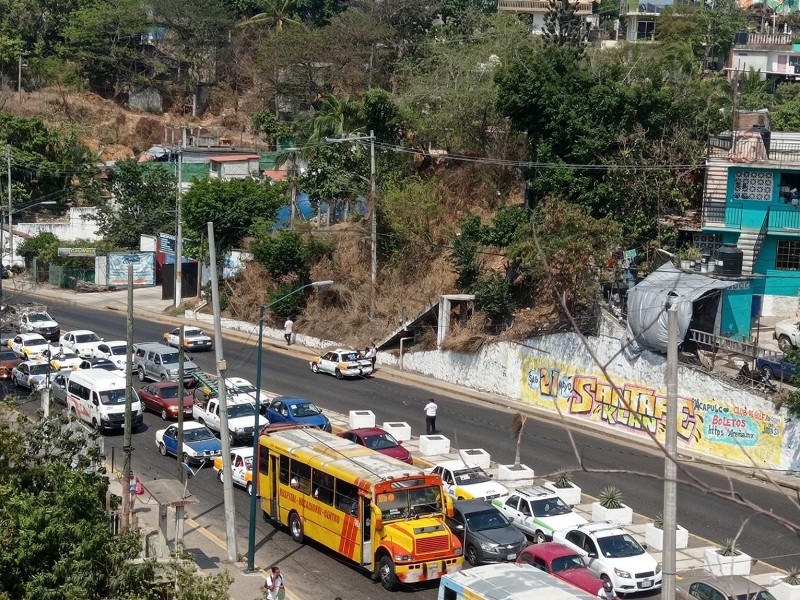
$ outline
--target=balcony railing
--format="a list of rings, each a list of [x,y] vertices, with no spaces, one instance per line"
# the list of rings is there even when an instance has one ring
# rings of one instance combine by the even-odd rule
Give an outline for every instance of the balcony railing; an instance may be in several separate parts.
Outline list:
[[[780,206],[774,206],[770,208],[768,230],[784,229],[795,229],[800,231],[800,209],[792,206],[778,207]]]
[[[788,34],[776,34],[754,33],[746,33],[736,37],[736,45],[790,45],[792,42],[792,35]]]
[[[772,165],[785,164],[800,165],[800,142],[793,142],[771,139],[770,131],[763,132],[753,131],[743,131],[725,135],[709,135],[708,156],[709,160],[723,160],[731,163],[752,164],[768,164]]]
[[[732,229],[740,229],[742,220],[742,203],[705,203],[702,208],[702,226],[721,227]]]
[[[549,9],[549,2],[546,0],[498,0],[498,10],[503,11],[517,13],[546,13]],[[572,2],[577,5],[576,14],[581,15],[588,15],[592,14],[592,6],[591,2]]]

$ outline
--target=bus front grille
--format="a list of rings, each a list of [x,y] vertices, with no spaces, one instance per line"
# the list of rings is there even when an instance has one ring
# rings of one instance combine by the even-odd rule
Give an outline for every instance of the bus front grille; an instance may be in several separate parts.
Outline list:
[[[417,539],[415,545],[415,552],[417,555],[445,551],[449,549],[450,545],[450,541],[449,536],[444,535],[426,538]]]

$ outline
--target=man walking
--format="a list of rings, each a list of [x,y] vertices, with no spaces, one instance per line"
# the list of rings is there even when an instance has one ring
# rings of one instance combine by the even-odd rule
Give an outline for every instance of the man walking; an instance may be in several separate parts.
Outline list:
[[[264,586],[266,600],[283,600],[285,597],[285,593],[283,579],[280,573],[280,568],[276,566],[273,566],[265,581]]]
[[[287,318],[284,324],[284,337],[287,343],[287,345],[291,345],[291,343],[293,332],[293,326],[294,324],[291,317],[287,317]]]
[[[426,416],[426,433],[429,435],[436,433],[436,417],[438,406],[435,402],[433,398],[430,398],[424,408]]]

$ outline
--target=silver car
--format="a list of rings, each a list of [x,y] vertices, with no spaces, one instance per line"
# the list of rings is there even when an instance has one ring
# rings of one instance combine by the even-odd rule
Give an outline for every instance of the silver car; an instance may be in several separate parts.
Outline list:
[[[51,398],[60,404],[66,406],[67,402],[67,385],[72,371],[64,371],[56,374],[51,381],[50,388]]]

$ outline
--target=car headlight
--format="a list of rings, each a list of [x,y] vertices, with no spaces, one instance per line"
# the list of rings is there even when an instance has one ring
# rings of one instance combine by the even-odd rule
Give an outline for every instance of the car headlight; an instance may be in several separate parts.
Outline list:
[[[177,413],[178,411],[178,406],[176,405],[172,405],[174,406],[169,406],[168,409],[171,412]]]
[[[244,427],[236,427],[235,430],[236,433],[242,433],[244,431]]]
[[[172,375],[177,375],[178,373],[178,369],[170,369],[169,368],[168,373]]]
[[[660,574],[662,570],[662,568],[660,564],[658,564],[655,572],[656,574]]]
[[[631,578],[631,576],[629,572],[622,570],[618,568],[614,568],[614,571],[616,575],[622,578]]]
[[[458,556],[462,554],[463,552],[463,548],[459,547],[460,548],[454,548],[453,553],[456,556]]]
[[[487,552],[496,552],[499,544],[486,542],[481,542],[481,549]]]
[[[395,555],[394,557],[395,561],[402,562],[404,562],[412,560],[412,556],[410,555]]]

